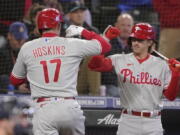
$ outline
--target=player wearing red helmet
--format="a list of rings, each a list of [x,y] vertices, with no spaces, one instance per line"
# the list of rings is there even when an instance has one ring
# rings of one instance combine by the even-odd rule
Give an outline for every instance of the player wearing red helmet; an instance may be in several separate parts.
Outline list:
[[[26,76],[30,83],[31,95],[34,101],[36,110],[34,114],[33,121],[33,129],[34,135],[59,135],[59,133],[62,135],[85,135],[85,129],[84,124],[85,118],[82,111],[80,106],[76,100],[75,101],[75,96],[77,96],[77,92],[76,88],[78,71],[81,60],[86,56],[96,55],[105,53],[109,51],[111,47],[109,43],[105,39],[99,35],[93,32],[87,30],[82,27],[71,25],[66,31],[66,36],[69,37],[75,36],[75,35],[84,37],[86,40],[79,39],[73,38],[69,38],[59,37],[60,29],[61,29],[62,15],[58,10],[51,8],[40,11],[37,17],[37,22],[38,28],[42,35],[42,37],[28,42],[24,44],[20,51],[16,62],[11,75],[11,83],[15,85],[19,85],[25,81]],[[114,37],[114,30],[108,29],[113,32],[112,36],[108,30],[105,36],[110,38]]]
[[[137,23],[133,28],[130,36],[130,40],[132,47],[133,52],[129,54],[120,54],[112,55],[107,58],[101,55],[93,57],[88,65],[90,69],[101,72],[106,71],[110,71],[114,68],[119,80],[119,86],[121,87],[120,96],[120,100],[122,108],[121,118],[120,119],[118,128],[117,135],[138,135],[142,134],[147,135],[163,135],[163,130],[161,122],[161,98],[163,94],[170,100],[174,100],[177,94],[179,87],[178,79],[180,72],[173,69],[171,71],[169,66],[167,62],[158,57],[153,56],[149,53],[149,49],[154,42],[155,38],[155,33],[152,26],[147,23]],[[171,62],[168,63],[171,64]]]
[[[135,25],[132,29],[132,31],[130,35],[131,38],[135,38],[145,40],[155,40],[155,33],[153,28],[150,24],[146,23],[139,23]]]
[[[155,37],[156,37],[154,29],[150,24],[146,23],[139,23],[135,25],[134,26],[132,29],[132,31],[130,35],[129,40],[128,42],[131,47],[132,47],[132,42],[133,40],[137,40],[138,38],[139,42],[141,40],[151,40],[151,43],[153,43],[149,46],[148,51],[150,53],[152,49],[153,46],[155,48],[156,41]]]
[[[42,30],[45,29],[56,28],[62,21],[63,23],[63,16],[57,9],[49,8],[48,9],[44,9],[43,11],[39,13],[37,17],[37,21],[38,29]]]

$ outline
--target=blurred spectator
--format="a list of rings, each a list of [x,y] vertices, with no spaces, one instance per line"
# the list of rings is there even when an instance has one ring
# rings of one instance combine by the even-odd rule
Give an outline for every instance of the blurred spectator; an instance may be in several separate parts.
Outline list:
[[[70,3],[68,9],[67,20],[71,21],[69,22],[71,23],[75,23],[77,25],[81,25],[91,28],[89,25],[86,21],[86,16],[84,15],[87,15],[86,11],[88,10],[87,7],[85,7],[82,3],[78,2],[73,2],[75,3]],[[92,29],[96,29],[94,30],[98,31],[96,28],[92,27]]]
[[[12,50],[14,54],[13,56],[15,56],[14,59],[15,60],[21,47],[26,41],[28,38],[28,32],[26,27],[24,23],[18,22],[14,22],[14,23],[10,25],[9,29],[8,38],[7,36],[9,43],[9,45]]]
[[[17,102],[12,111],[12,121],[15,123],[14,130],[15,135],[30,135],[34,134],[32,132],[32,113],[34,113],[34,110],[32,108],[32,101],[30,97],[29,98],[27,97],[20,97],[22,98],[17,98]]]
[[[3,45],[4,47],[7,42],[6,38],[4,37],[6,36],[0,35],[0,49],[1,47],[2,49]]]
[[[36,23],[36,15],[37,15],[39,11],[43,10],[45,7],[46,6],[41,5],[38,3],[34,3],[30,8],[28,12],[27,16],[25,16],[24,21],[27,27],[28,27],[29,35],[29,40],[30,40],[40,37],[40,35],[38,31],[38,29]]]
[[[77,89],[79,94],[82,95],[97,95],[99,94],[100,80],[101,82],[100,77],[100,73],[92,71],[89,70],[87,66],[88,60],[89,62],[90,57],[86,57],[81,63],[79,71],[78,78]],[[85,10],[87,9],[83,4],[79,3],[75,2],[77,3],[71,3],[69,6],[68,11],[69,11],[67,15],[68,19],[67,25],[73,24],[78,26],[82,26],[87,29],[94,32],[99,33],[97,29],[98,28],[93,27],[89,25],[85,22]],[[80,38],[82,37],[78,37],[76,38]]]
[[[91,13],[89,9],[87,9],[84,11],[85,17],[85,21],[88,25],[92,26],[92,18]]]
[[[1,106],[0,108],[0,135],[14,135],[13,130],[14,126],[11,120],[10,119],[9,112],[5,111]]]
[[[54,8],[58,10],[63,14],[64,13],[63,8],[61,4],[58,0],[35,0],[34,5],[33,3],[34,7],[32,7],[32,9],[30,13],[30,16],[33,15],[32,17],[34,18],[34,22],[33,22],[35,25],[35,19],[37,18],[35,18],[38,12],[45,8]],[[35,38],[38,38],[40,36],[38,30],[36,26],[35,28],[34,28],[32,33],[30,33],[30,37],[29,40],[31,40]],[[62,30],[61,34],[62,32],[61,36],[64,36],[65,35],[65,31],[61,29]],[[64,23],[62,23],[62,27],[63,27],[67,28],[66,25],[64,26]]]
[[[32,119],[31,121],[32,116],[33,115],[29,113],[33,113],[32,108],[32,101],[30,97],[23,96],[16,98],[18,97],[12,96],[3,96],[2,98],[1,96],[0,105],[0,135],[4,135],[2,132],[6,132],[6,134],[8,130],[9,133],[5,135],[12,135],[12,131],[14,135],[32,135]],[[3,130],[1,129],[3,125]]]
[[[27,11],[31,5],[32,4],[32,0],[12,0],[14,1],[10,0],[0,0],[0,34],[4,35],[5,37],[8,30],[9,25],[15,21],[22,21],[23,17],[26,15]]]
[[[132,27],[133,27],[134,23],[134,21],[131,15],[127,13],[121,13],[117,18],[115,25],[119,30],[120,28],[121,33],[118,38],[116,38],[110,41],[112,48],[110,52],[105,55],[107,56],[115,54],[124,53],[129,53],[131,50],[129,45],[128,44],[128,39],[130,35]],[[113,72],[105,72],[103,73],[102,74],[102,85],[105,85],[106,87],[106,96],[119,96],[120,91],[118,85],[117,75]]]
[[[63,10],[62,6],[63,7],[61,4],[61,0],[33,0],[33,4],[37,4],[45,6],[47,8],[54,8],[62,12]]]
[[[64,3],[66,7],[63,9],[66,11],[64,11],[66,14],[64,18],[66,22],[67,21],[66,23],[69,22],[70,17],[69,19],[69,17],[70,13],[74,13],[70,11],[75,9],[72,9],[75,7],[76,9],[77,7],[82,10],[80,11],[83,11],[83,22],[80,22],[86,24],[93,27],[92,24],[92,18],[91,14],[89,10],[84,4],[84,0],[77,0],[73,2],[72,1],[66,2],[63,3],[64,6]],[[71,25],[68,23],[65,29],[67,28],[67,26]],[[72,21],[71,19],[70,22]],[[95,27],[94,29],[96,29]]]
[[[159,50],[161,53],[169,58],[176,58],[180,57],[180,37],[179,39],[180,31],[180,1],[178,0],[153,0],[153,5],[155,10],[159,13],[160,25],[160,35],[159,46]]]
[[[62,13],[63,13],[63,9],[61,3],[57,0],[43,0],[43,2],[46,8],[54,8],[58,10]]]
[[[69,5],[71,5],[73,3],[80,3],[84,5],[84,0],[59,0],[59,1],[61,4],[63,8],[64,13],[65,13],[69,12]]]
[[[18,54],[21,47],[26,41],[28,38],[28,32],[26,27],[24,23],[19,22],[15,22],[10,25],[8,35],[7,34],[8,43],[0,49],[0,77],[3,82],[0,82],[0,87],[4,89],[8,89],[8,86],[3,84],[9,84],[9,75],[11,72],[14,64],[16,60]],[[26,86],[27,85],[23,84],[19,87],[17,88],[20,90],[27,90]]]
[[[7,75],[3,75],[2,72],[1,64],[2,60],[1,56],[0,59],[0,90],[1,88],[0,92],[2,93],[7,92],[1,89],[4,89],[4,86],[8,86],[9,82],[9,77]],[[7,43],[7,42],[6,38],[2,35],[0,35],[0,53],[1,55],[1,50],[4,46],[5,48],[5,46]]]
[[[36,16],[38,13],[40,11],[45,8],[55,8],[62,12],[63,14],[63,9],[60,2],[57,0],[41,0],[37,1],[35,0],[29,10],[27,15],[24,17],[24,21],[26,24],[28,28],[29,32],[29,40],[31,40],[39,37],[40,35],[36,26]]]

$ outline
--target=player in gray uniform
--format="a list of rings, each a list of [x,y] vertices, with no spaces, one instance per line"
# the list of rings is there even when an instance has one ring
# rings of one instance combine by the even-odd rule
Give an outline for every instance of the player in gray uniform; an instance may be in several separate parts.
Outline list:
[[[94,33],[87,30],[82,27],[71,25],[66,31],[67,37],[78,36],[82,36],[88,40],[84,40],[73,38],[69,38],[59,37],[62,19],[61,13],[57,10],[52,8],[42,10],[37,17],[37,22],[38,28],[43,37],[30,41],[24,44],[20,51],[16,62],[10,78],[13,85],[18,85],[24,82],[26,77],[30,83],[31,95],[35,103],[35,111],[33,119],[33,129],[34,135],[59,135],[59,133],[62,135],[85,135],[85,129],[84,124],[85,118],[79,104],[75,99],[75,96],[77,96],[77,92],[76,88],[79,65],[83,57],[93,55],[103,54],[110,51],[111,45],[99,35]]]
[[[151,25],[146,23],[137,23],[133,28],[130,37],[130,41],[132,48],[133,52],[129,54],[120,54],[112,55],[107,58],[101,55],[99,56],[93,56],[89,64],[89,68],[96,71],[110,71],[114,68],[118,78],[119,85],[122,90],[120,94],[120,99],[122,108],[122,112],[118,128],[117,135],[163,135],[163,130],[161,122],[161,98],[163,94],[170,100],[174,100],[176,96],[179,89],[179,82],[180,71],[176,71],[176,67],[174,65],[180,63],[171,58],[168,63],[160,58],[150,55],[150,51],[155,39],[155,33]]]

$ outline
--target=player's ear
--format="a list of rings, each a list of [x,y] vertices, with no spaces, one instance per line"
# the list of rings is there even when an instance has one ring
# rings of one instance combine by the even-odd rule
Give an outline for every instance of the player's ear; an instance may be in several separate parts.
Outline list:
[[[147,43],[149,47],[153,46],[154,42],[151,40],[147,40]]]
[[[149,47],[148,52],[152,53],[153,51],[154,49],[155,51],[156,46],[155,42],[152,40],[148,40],[149,44],[148,42]]]

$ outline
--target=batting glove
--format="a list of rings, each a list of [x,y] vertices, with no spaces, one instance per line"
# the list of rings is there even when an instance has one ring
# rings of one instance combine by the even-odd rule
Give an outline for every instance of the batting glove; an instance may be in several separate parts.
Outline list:
[[[110,25],[104,30],[103,35],[103,37],[108,41],[113,39],[119,36],[120,34],[120,30],[117,28]]]
[[[170,69],[174,71],[180,72],[180,62],[175,59],[176,58],[171,58],[173,59],[169,59],[168,62]]]
[[[74,25],[70,25],[66,30],[66,37],[72,37],[77,36],[81,36],[82,32],[84,29],[83,27],[78,26]]]

